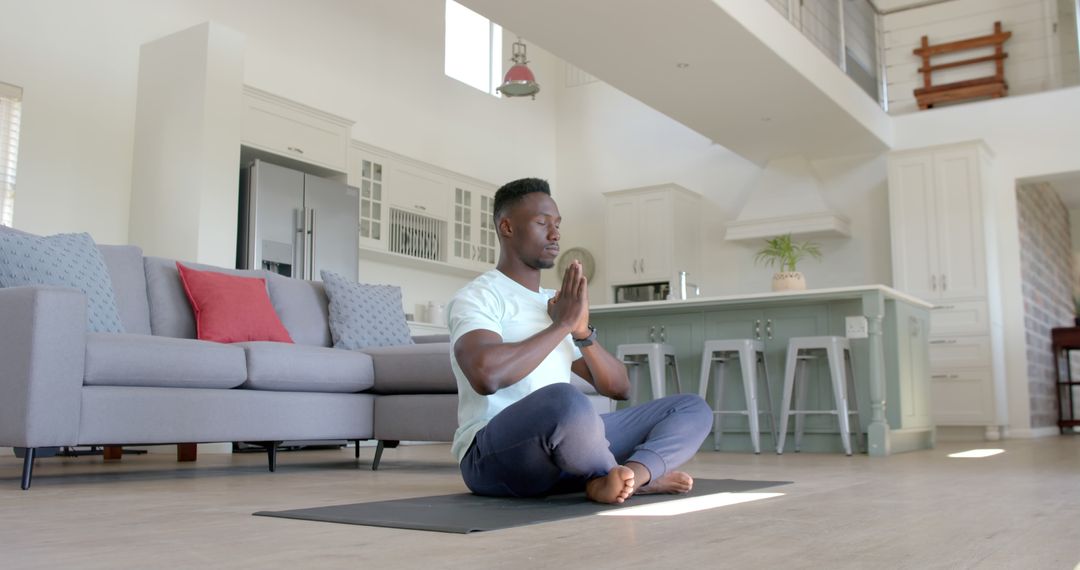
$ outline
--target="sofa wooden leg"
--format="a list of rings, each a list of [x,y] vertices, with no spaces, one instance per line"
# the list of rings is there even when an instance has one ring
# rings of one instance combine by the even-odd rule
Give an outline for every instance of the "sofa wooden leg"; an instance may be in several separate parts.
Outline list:
[[[123,454],[123,450],[122,446],[115,445],[107,445],[103,447],[103,460],[120,460]]]
[[[195,462],[197,459],[197,443],[181,443],[177,445],[177,462]]]
[[[28,490],[31,484],[33,465],[37,448],[23,448],[24,457],[24,461],[22,473],[21,486],[22,490]]]
[[[356,459],[359,459],[360,455],[360,450],[359,446],[360,440],[353,440],[354,444],[354,454]]]
[[[395,448],[401,443],[397,440],[378,440],[377,446],[372,466],[372,470],[377,470],[381,460],[382,453],[385,448]]]
[[[276,470],[277,448],[281,441],[271,441],[263,443],[267,450],[268,465],[270,472],[275,472]]]

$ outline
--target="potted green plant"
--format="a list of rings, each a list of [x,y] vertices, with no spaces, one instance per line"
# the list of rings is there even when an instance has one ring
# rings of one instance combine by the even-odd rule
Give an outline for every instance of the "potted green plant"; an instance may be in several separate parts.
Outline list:
[[[774,274],[772,284],[772,291],[801,290],[806,290],[806,283],[803,274],[797,270],[797,263],[808,256],[820,261],[823,257],[817,244],[809,241],[800,243],[794,243],[790,233],[766,240],[766,246],[756,253],[755,262],[771,267],[775,265],[779,265],[779,272]]]

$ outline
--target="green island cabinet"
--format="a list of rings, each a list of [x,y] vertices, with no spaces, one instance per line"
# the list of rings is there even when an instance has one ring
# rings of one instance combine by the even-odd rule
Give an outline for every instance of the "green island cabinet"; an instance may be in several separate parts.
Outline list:
[[[861,448],[873,457],[934,446],[934,429],[930,413],[929,310],[933,305],[882,285],[863,286],[788,292],[725,296],[593,306],[590,310],[591,322],[596,326],[601,344],[614,354],[619,344],[659,342],[670,344],[676,352],[682,393],[698,393],[703,346],[706,340],[750,338],[763,341],[770,383],[774,418],[779,421],[787,343],[794,336],[846,335],[846,316],[866,317],[867,338],[851,338],[852,356],[861,431]],[[803,451],[841,451],[836,418],[828,415],[811,415],[806,418]],[[835,408],[824,358],[810,361],[807,409],[823,410]],[[747,451],[751,450],[746,417],[724,414],[721,451]],[[727,365],[723,409],[744,409],[745,403],[739,366]],[[776,446],[768,435],[768,418],[762,415],[762,447],[769,450]],[[648,393],[648,370],[643,366],[640,389]],[[785,452],[793,451],[793,438],[788,436]],[[702,448],[712,450],[712,438],[708,438]],[[794,417],[789,422],[789,432],[794,429]],[[714,402],[710,384],[708,402]],[[764,395],[758,398],[764,407]]]

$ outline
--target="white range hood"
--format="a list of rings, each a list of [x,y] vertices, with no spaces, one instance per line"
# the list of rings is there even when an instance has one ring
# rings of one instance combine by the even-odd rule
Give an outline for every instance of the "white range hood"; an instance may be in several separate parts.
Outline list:
[[[832,211],[825,202],[821,189],[821,184],[805,157],[795,156],[771,160],[767,163],[759,181],[736,219],[727,225],[725,239],[731,241],[767,238],[790,233],[794,236],[811,237],[850,237],[850,223],[848,219]]]

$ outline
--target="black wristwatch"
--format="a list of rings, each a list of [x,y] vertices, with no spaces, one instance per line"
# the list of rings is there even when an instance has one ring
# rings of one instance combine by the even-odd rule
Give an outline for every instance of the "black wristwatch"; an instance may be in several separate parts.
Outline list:
[[[597,330],[590,323],[588,326],[589,331],[590,331],[588,336],[582,339],[577,339],[572,337],[574,345],[579,348],[583,348],[592,345],[596,341],[597,335]]]

